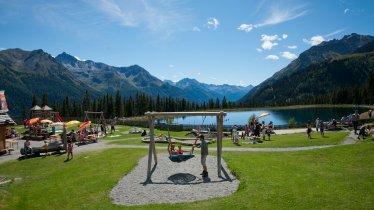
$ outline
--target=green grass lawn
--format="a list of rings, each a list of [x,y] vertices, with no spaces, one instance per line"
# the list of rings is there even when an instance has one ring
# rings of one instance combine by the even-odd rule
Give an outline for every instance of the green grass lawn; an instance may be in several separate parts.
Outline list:
[[[77,154],[72,161],[64,162],[66,155],[60,156],[50,156],[46,158],[36,158],[19,161],[13,161],[1,164],[0,175],[13,178],[21,176],[22,180],[0,187],[0,208],[9,209],[139,209],[372,209],[374,205],[374,141],[372,139],[353,145],[339,146],[331,148],[307,151],[285,152],[224,152],[223,156],[232,172],[239,178],[241,183],[237,192],[229,196],[191,203],[151,205],[136,207],[127,207],[112,205],[108,194],[118,181],[136,165],[138,159],[146,154],[148,150],[136,149],[109,149],[105,151]]]
[[[239,146],[233,144],[230,139],[223,139],[223,147],[242,147],[265,148],[274,148],[297,147],[316,146],[323,145],[338,144],[350,133],[346,132],[329,132],[325,134],[324,138],[318,133],[313,133],[312,139],[308,139],[306,133],[300,133],[280,135],[272,135],[269,142],[266,135],[266,139],[263,143],[255,144],[248,144],[249,141],[241,139],[239,141]]]
[[[330,132],[325,134],[325,138],[322,138],[320,134],[315,133],[312,137],[314,139],[308,139],[305,133],[301,133],[282,135],[271,135],[271,141],[264,141],[263,143],[255,144],[248,144],[248,141],[244,141],[241,139],[239,145],[232,144],[234,143],[228,138],[223,139],[223,147],[255,148],[275,148],[296,147],[315,146],[324,145],[337,144],[341,142],[348,134],[348,132]],[[110,144],[127,145],[148,145],[148,143],[142,143],[142,138],[137,134],[126,134],[120,138],[113,138],[114,141],[109,142]],[[185,137],[186,132],[171,132],[171,136]],[[156,143],[157,146],[163,146],[167,147],[167,143]],[[215,147],[217,143],[214,143],[210,146]],[[156,131],[156,135],[158,135],[162,132]],[[103,138],[106,139],[112,140],[112,138]]]

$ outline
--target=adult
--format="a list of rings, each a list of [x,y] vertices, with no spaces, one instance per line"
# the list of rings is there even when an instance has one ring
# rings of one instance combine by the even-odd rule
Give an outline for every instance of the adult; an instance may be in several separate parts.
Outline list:
[[[32,155],[31,154],[33,153],[32,150],[31,144],[29,140],[27,139],[24,143],[24,153],[27,158],[28,154]]]
[[[321,137],[324,137],[324,124],[323,120],[319,120],[319,127],[321,135]]]
[[[234,125],[232,128],[233,142],[235,144],[239,143],[238,142],[238,130],[237,132],[238,128],[237,125]]]
[[[202,177],[208,177],[208,174],[206,162],[208,154],[208,145],[206,141],[205,140],[204,135],[200,134],[199,137],[199,138],[201,142],[199,146],[197,146],[201,148],[201,164],[203,167],[203,172],[199,175],[202,175]]]
[[[261,127],[262,139],[262,140],[266,140],[265,139],[267,128],[265,122],[266,121],[262,121]]]
[[[311,138],[312,126],[310,121],[308,121],[307,126],[307,135],[310,140]]]
[[[249,127],[246,123],[244,127],[245,132],[245,136],[248,137],[249,135]]]
[[[318,116],[315,122],[316,128],[317,133],[318,131],[319,125],[320,121],[319,123],[320,120]]]
[[[268,139],[270,142],[270,138],[272,131],[273,133],[273,128],[274,126],[272,121],[270,121],[268,125],[267,130]]]
[[[111,123],[111,133],[115,132],[115,123],[113,120]]]
[[[354,131],[354,132],[357,136],[358,124],[358,116],[359,118],[358,114],[357,109],[356,111],[352,116],[352,118],[351,118]]]

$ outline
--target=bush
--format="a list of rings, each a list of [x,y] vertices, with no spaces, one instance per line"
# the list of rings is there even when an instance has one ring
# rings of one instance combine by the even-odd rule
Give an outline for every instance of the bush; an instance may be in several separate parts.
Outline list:
[[[297,122],[293,116],[292,118],[291,118],[288,120],[288,124],[289,128],[293,128],[297,126]]]

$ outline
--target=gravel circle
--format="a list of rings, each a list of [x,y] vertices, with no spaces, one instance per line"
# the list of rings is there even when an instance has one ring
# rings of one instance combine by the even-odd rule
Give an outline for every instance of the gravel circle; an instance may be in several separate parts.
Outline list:
[[[239,180],[233,176],[227,168],[227,166],[222,158],[222,178],[219,178],[217,172],[217,160],[216,156],[208,156],[207,163],[209,173],[209,177],[204,178],[200,175],[202,168],[200,161],[200,155],[197,154],[196,157],[180,163],[176,163],[169,160],[167,153],[161,153],[157,155],[158,159],[158,163],[154,169],[150,182],[146,183],[147,175],[147,171],[148,155],[139,160],[138,164],[129,174],[125,175],[111,191],[110,196],[114,204],[130,206],[152,204],[189,202],[227,196],[237,191],[239,184]]]

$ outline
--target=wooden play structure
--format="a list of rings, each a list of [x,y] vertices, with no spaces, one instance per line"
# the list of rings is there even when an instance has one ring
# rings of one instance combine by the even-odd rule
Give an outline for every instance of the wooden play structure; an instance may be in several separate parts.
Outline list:
[[[148,156],[147,179],[147,181],[151,181],[152,159],[152,155],[154,159],[155,165],[156,167],[157,163],[157,157],[155,145],[154,124],[156,119],[162,119],[174,117],[191,116],[216,116],[217,132],[217,162],[218,176],[221,177],[221,166],[222,168],[221,162],[222,148],[223,126],[223,119],[226,113],[222,111],[218,112],[148,112],[144,114],[147,116],[150,130],[150,139]]]
[[[99,112],[85,111],[85,116],[84,120],[85,122],[87,121],[91,121],[92,123],[101,124],[105,122],[104,112]],[[92,116],[92,118],[89,117]]]

